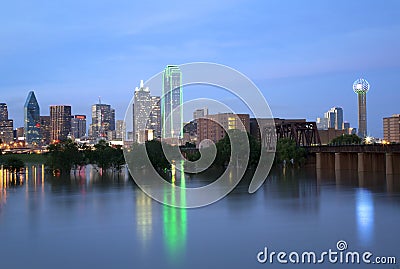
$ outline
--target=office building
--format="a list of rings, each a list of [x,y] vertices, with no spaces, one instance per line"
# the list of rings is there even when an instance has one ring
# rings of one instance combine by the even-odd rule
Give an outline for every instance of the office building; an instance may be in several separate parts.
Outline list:
[[[24,133],[24,127],[19,127],[17,128],[16,129],[16,140],[23,141],[25,140]]]
[[[13,130],[13,120],[9,119],[8,118],[8,108],[6,104],[4,103],[0,103],[0,142],[3,143],[10,144],[8,143],[13,142],[14,137]]]
[[[396,143],[400,143],[400,114],[395,114],[390,117],[387,117],[383,118],[383,128],[384,140],[389,142]]]
[[[107,132],[115,130],[115,110],[111,108],[111,106],[107,104],[101,104],[99,101],[99,104],[96,104],[92,105],[92,122],[90,125],[90,136],[94,138],[107,138]]]
[[[162,138],[167,142],[174,144],[180,144],[180,140],[183,136],[183,105],[182,107],[183,99],[182,74],[178,66],[172,65],[168,65],[163,72],[163,84],[161,102],[161,114]]]
[[[54,142],[66,140],[71,134],[71,106],[67,105],[53,105],[51,106],[50,107],[50,124],[51,136],[50,138],[52,143]]]
[[[40,131],[40,108],[35,95],[33,91],[30,91],[26,100],[24,107],[24,121],[25,139],[27,144],[37,144],[41,142]]]
[[[144,86],[143,80],[140,81],[140,86],[135,88],[134,97],[134,116],[133,121],[134,137],[134,141],[141,143],[145,142],[146,138],[144,136],[145,131],[148,127],[150,119],[150,115],[152,106],[152,101],[149,88]]]
[[[151,96],[151,105],[150,120],[150,124],[147,129],[152,129],[153,131],[154,138],[160,138],[161,136],[161,100],[159,96]]]
[[[323,129],[333,128],[337,130],[342,130],[343,126],[343,109],[340,107],[333,107],[328,111],[325,113],[324,114],[324,118],[327,120],[322,120],[323,123],[327,122],[327,128],[325,128]]]
[[[197,148],[204,139],[209,139],[215,143],[226,136],[226,130],[230,130],[235,129],[250,132],[250,121],[249,114],[218,113],[220,114],[208,115],[203,118],[197,119]]]
[[[317,128],[319,130],[326,130],[330,127],[327,126],[329,126],[328,122],[328,118],[323,117],[323,118],[318,117],[316,120]]]
[[[49,145],[51,142],[51,121],[50,116],[40,116],[40,133],[42,140],[42,144],[47,145]]]
[[[118,140],[122,140],[126,139],[126,133],[125,135],[126,130],[125,123],[123,120],[117,120],[116,123],[116,139]]]
[[[79,138],[86,136],[86,115],[74,115],[71,120],[71,133],[72,137],[76,139]]]
[[[206,108],[196,109],[193,113],[193,119],[196,120],[199,118],[201,118],[208,115],[208,108],[204,107]]]

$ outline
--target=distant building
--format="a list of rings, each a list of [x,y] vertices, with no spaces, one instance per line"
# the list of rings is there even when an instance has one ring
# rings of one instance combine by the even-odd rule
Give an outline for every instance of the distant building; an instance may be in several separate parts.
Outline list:
[[[111,106],[107,104],[103,104],[99,103],[100,104],[96,104],[92,105],[92,122],[90,126],[90,136],[94,138],[106,138],[107,136],[107,132],[111,130],[111,131],[115,130],[115,110],[111,108]]]
[[[329,128],[328,125],[328,118],[322,117],[324,118],[319,118],[319,116],[316,120],[316,122],[318,130],[327,130]]]
[[[133,121],[134,127],[133,125],[134,135],[134,141],[140,143],[144,143],[146,140],[144,136],[146,128],[148,129],[149,122],[152,105],[152,101],[149,88],[144,86],[143,80],[141,80],[139,87],[136,87],[134,94],[134,117]]]
[[[6,104],[4,103],[0,103],[0,137],[1,143],[6,143],[8,144],[14,140],[13,129],[13,120],[9,119],[8,118],[8,109]]]
[[[335,138],[343,135],[347,133],[346,132],[345,130],[337,130],[333,128],[328,128],[328,130],[319,130],[319,135],[321,142],[322,145],[328,144]]]
[[[151,103],[150,122],[150,126],[148,126],[148,128],[153,130],[154,136],[156,138],[160,138],[161,136],[161,98],[158,96],[151,96]]]
[[[400,114],[395,114],[390,117],[387,117],[383,118],[383,126],[384,140],[394,143],[400,143]]]
[[[6,103],[0,103],[0,120],[8,120],[8,108]]]
[[[71,106],[67,105],[53,105],[51,106],[50,107],[50,118],[51,142],[60,141],[66,140],[71,133]]]
[[[333,128],[337,130],[342,130],[343,120],[343,109],[340,107],[334,107],[332,108],[324,114],[324,116],[327,120],[328,124],[328,128]]]
[[[199,118],[197,121],[197,148],[204,139],[208,139],[214,142],[218,142],[220,139],[224,138],[226,134],[225,130],[229,130],[236,129],[245,131],[250,133],[250,121],[249,114],[220,113],[221,114],[208,115],[204,118]]]
[[[40,108],[35,95],[33,91],[30,91],[26,100],[24,107],[24,123],[25,137],[26,143],[31,144],[37,144],[41,142],[40,131]]]
[[[116,123],[116,139],[118,140],[122,140],[126,139],[126,133],[125,135],[126,130],[125,123],[123,120],[117,120]]]
[[[183,98],[182,75],[181,71],[179,67],[175,65],[168,65],[163,72],[163,84],[161,100],[161,114],[162,138],[169,143],[174,144],[180,144],[180,141],[183,136]]]
[[[42,144],[47,145],[51,144],[51,121],[50,116],[40,116],[40,133],[42,140]]]
[[[208,115],[208,108],[206,107],[198,109],[196,109],[193,113],[193,119],[195,120],[199,118],[201,118]]]
[[[25,140],[24,133],[24,127],[19,127],[17,128],[16,129],[16,140],[24,141]]]
[[[107,131],[107,139],[108,141],[112,141],[116,139],[116,131]]]
[[[74,115],[71,120],[71,135],[75,138],[80,138],[86,136],[86,115]]]

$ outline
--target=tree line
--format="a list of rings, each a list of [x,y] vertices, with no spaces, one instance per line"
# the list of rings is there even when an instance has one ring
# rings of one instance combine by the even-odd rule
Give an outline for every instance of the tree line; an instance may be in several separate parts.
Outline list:
[[[85,165],[94,164],[103,171],[104,171],[110,168],[115,171],[119,172],[125,163],[122,146],[112,147],[105,141],[101,140],[95,145],[93,150],[90,146],[83,144],[79,145],[70,139],[61,142],[49,145],[48,149],[46,166],[53,171],[61,174],[68,173],[73,169],[75,171],[82,169]]]

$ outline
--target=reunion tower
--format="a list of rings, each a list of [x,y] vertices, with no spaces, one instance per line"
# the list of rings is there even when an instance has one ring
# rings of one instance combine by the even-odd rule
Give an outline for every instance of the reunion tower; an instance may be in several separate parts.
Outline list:
[[[370,84],[364,79],[362,78],[358,78],[353,84],[353,88],[354,92],[358,95],[358,136],[364,139],[367,135],[367,122],[366,101],[366,94],[370,88]]]

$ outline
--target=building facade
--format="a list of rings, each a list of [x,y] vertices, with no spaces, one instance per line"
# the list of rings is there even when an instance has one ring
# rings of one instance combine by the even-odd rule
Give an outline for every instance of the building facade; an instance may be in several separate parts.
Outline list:
[[[71,120],[71,133],[72,137],[76,138],[80,138],[86,136],[86,115],[74,115]]]
[[[207,138],[215,143],[225,137],[227,130],[231,130],[235,129],[250,132],[250,119],[249,114],[218,113],[220,114],[208,115],[204,118],[199,118],[197,121],[197,141],[196,146],[199,147],[201,142]]]
[[[67,139],[70,134],[71,136],[71,106],[67,105],[52,105],[54,106],[50,106],[50,126],[51,134],[50,138],[52,143],[59,141],[62,141]]]
[[[49,145],[51,142],[51,123],[50,116],[40,116],[40,133],[42,140],[42,144],[47,145]]]
[[[390,117],[387,117],[383,118],[383,126],[384,140],[394,143],[400,143],[400,114],[395,114]]]
[[[204,108],[196,109],[193,113],[193,119],[196,120],[199,118],[201,118],[208,115],[208,108],[206,107]]]
[[[183,101],[182,74],[178,66],[172,65],[168,65],[163,72],[163,83],[161,101],[161,119],[162,133],[161,137],[167,141],[173,144],[179,144],[180,140],[183,136],[183,109],[182,105]]]
[[[326,118],[327,124],[327,128],[325,129],[332,128],[333,128],[337,130],[342,130],[343,128],[343,109],[340,107],[334,107],[325,113],[324,114],[324,118]]]
[[[116,139],[119,140],[125,140],[126,138],[126,133],[125,135],[126,130],[126,126],[124,121],[122,120],[117,120],[116,123]]]
[[[161,98],[158,96],[151,96],[151,103],[150,122],[149,129],[153,130],[154,139],[155,138],[161,138]]]
[[[0,103],[0,142],[3,143],[8,144],[14,140],[13,127],[13,120],[9,119],[8,116],[8,108],[6,104],[4,103]]]
[[[90,126],[90,136],[94,138],[107,138],[107,132],[110,131],[114,131],[115,129],[115,110],[111,108],[111,106],[107,104],[103,104],[99,103],[100,104],[96,104],[92,105],[92,122]]]
[[[24,107],[24,121],[25,139],[27,144],[37,144],[41,142],[40,131],[40,108],[35,95],[33,91],[30,91],[26,100]]]
[[[152,101],[149,88],[144,86],[143,80],[140,81],[140,86],[135,88],[134,97],[134,120],[133,118],[134,140],[135,142],[142,143],[147,140],[144,135],[145,131],[148,127],[150,119],[150,115],[152,106]]]

